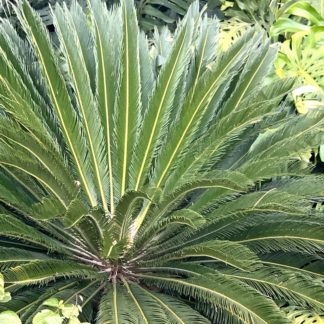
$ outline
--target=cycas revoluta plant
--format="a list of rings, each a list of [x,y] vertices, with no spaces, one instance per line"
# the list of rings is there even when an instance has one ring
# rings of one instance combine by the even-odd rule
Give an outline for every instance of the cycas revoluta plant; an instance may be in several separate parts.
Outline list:
[[[299,159],[300,152],[320,144],[323,115],[321,108],[302,117],[288,114],[289,104],[284,99],[294,80],[280,80],[273,84],[264,84],[264,79],[272,65],[276,50],[261,32],[248,33],[224,53],[217,50],[217,21],[202,16],[195,2],[173,36],[164,28],[150,43],[139,30],[132,2],[126,1],[110,12],[100,1],[93,0],[84,14],[76,2],[69,8],[56,6],[54,20],[61,47],[53,48],[41,20],[25,1],[16,11],[27,36],[22,41],[7,20],[2,20],[0,30],[1,170],[0,261],[8,292],[12,293],[12,299],[5,307],[18,313],[24,323],[30,323],[44,301],[51,297],[69,302],[77,300],[83,310],[81,320],[103,323],[290,323],[287,313],[279,309],[287,304],[317,315],[324,307],[323,278],[324,220],[312,207],[313,198],[319,200],[324,188],[323,177],[310,174],[311,168]]]

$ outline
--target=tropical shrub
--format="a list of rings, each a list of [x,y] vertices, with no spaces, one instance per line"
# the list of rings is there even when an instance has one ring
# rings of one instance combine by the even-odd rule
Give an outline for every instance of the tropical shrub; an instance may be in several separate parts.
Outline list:
[[[55,298],[50,298],[41,303],[45,308],[41,309],[34,317],[32,321],[33,324],[61,324],[65,323],[70,324],[90,324],[85,322],[81,323],[78,318],[78,317],[82,309],[79,305],[71,304],[67,303],[62,300],[59,300]],[[0,313],[0,324],[22,324],[22,323],[19,317],[14,311],[7,310]],[[11,300],[11,295],[9,292],[5,292],[3,276],[0,273],[0,303],[6,303]]]
[[[70,324],[90,324],[85,322],[81,323],[78,318],[79,315],[82,310],[80,306],[78,305],[66,303],[62,300],[59,300],[55,298],[50,298],[45,300],[42,304],[45,308],[35,315],[33,319],[33,324],[61,324],[65,323]]]
[[[324,188],[323,178],[310,173],[311,165],[300,160],[300,152],[322,143],[323,111],[318,109],[303,116],[292,115],[286,97],[295,80],[285,79],[265,84],[264,80],[272,66],[277,50],[260,30],[251,30],[225,52],[218,50],[217,38],[218,20],[204,18],[195,2],[173,35],[165,29],[156,32],[150,42],[139,29],[133,4],[128,1],[110,11],[99,0],[92,0],[86,12],[74,1],[69,10],[65,5],[56,7],[53,18],[61,46],[53,47],[42,21],[26,1],[15,10],[26,35],[21,39],[6,18],[0,24],[0,137],[1,141],[0,156],[0,263],[7,290],[13,297],[0,310],[10,309],[18,314],[23,323],[30,323],[49,298],[66,301],[77,300],[82,309],[80,321],[103,323],[291,323],[291,308],[319,315],[324,308],[323,277],[324,220],[321,213],[312,208],[313,200],[321,201]]]
[[[275,63],[277,74],[281,77],[292,76],[298,78],[300,87],[294,91],[293,95],[296,106],[298,112],[303,113],[320,105],[323,105],[323,95],[324,81],[322,75],[323,71],[324,59],[323,45],[324,39],[324,19],[318,11],[307,1],[298,1],[288,6],[282,15],[273,25],[270,30],[271,35],[275,37],[283,33],[285,34],[286,38],[282,45],[277,59]]]
[[[271,36],[276,36],[282,34],[301,32],[310,31],[313,26],[320,26],[324,24],[324,19],[318,11],[307,1],[299,1],[288,4],[281,13],[281,14],[273,24],[270,29]]]
[[[276,72],[279,77],[296,77],[298,86],[292,93],[292,97],[294,101],[297,112],[302,114],[312,109],[316,109],[324,106],[324,80],[323,76],[324,56],[324,16],[319,13],[323,11],[323,1],[298,1],[292,3],[272,26],[269,33],[275,38],[280,34],[284,34],[286,39],[283,42],[275,63]],[[323,145],[318,150],[320,159],[323,161]]]
[[[227,17],[234,17],[246,23],[259,26],[267,30],[269,30],[278,17],[280,16],[282,11],[284,11],[286,6],[286,2],[290,3],[292,1],[282,0],[252,0],[248,1],[236,0],[228,1],[222,0],[223,4],[222,8],[224,12]]]
[[[233,18],[223,21],[222,26],[221,40],[224,48],[227,48],[245,30],[254,25],[259,25],[270,33],[272,41],[274,42],[280,39],[282,43],[275,64],[275,73],[272,73],[271,78],[284,77],[295,77],[297,81],[296,86],[291,96],[298,113],[304,113],[311,109],[315,109],[324,105],[323,96],[323,91],[324,87],[323,78],[324,54],[323,50],[324,30],[324,20],[323,16],[324,2],[307,0],[303,1],[298,1],[294,0],[288,1],[272,1],[268,0],[260,1],[247,1],[236,0],[234,1],[225,1],[223,8],[225,15]],[[319,152],[319,156],[323,162],[323,146],[314,150]],[[308,158],[312,156],[312,152],[308,151],[305,156]]]
[[[281,33],[286,33],[300,31],[304,31],[308,29],[307,23],[310,22],[317,25],[323,22],[323,1],[301,0],[252,0],[248,1],[236,0],[228,1],[222,0],[223,5],[221,8],[224,12],[225,16],[238,18],[241,21],[254,25],[260,26],[266,30],[271,31],[272,36],[275,36]]]
[[[323,76],[324,70],[324,29],[318,29],[315,27],[308,31],[295,33],[291,38],[285,41],[282,45],[277,59],[275,65],[278,76],[283,77],[296,77],[300,86],[293,93],[298,113],[304,113],[311,109],[313,109],[324,105],[324,80]]]

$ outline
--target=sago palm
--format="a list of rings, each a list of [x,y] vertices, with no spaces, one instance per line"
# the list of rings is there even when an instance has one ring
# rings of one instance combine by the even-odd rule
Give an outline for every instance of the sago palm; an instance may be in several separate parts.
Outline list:
[[[41,21],[26,2],[15,8],[25,34],[20,38],[6,19],[0,22],[0,94],[1,110],[0,133],[0,200],[0,254],[1,270],[12,299],[5,307],[18,313],[24,323],[30,323],[35,313],[42,309],[42,302],[51,297],[78,304],[83,308],[82,319],[94,323],[291,323],[286,306],[316,315],[324,309],[323,261],[324,243],[324,216],[311,206],[323,196],[324,178],[311,173],[311,165],[300,158],[303,152],[320,144],[324,113],[319,109],[301,117],[290,114],[286,96],[295,80],[282,80],[266,85],[264,79],[272,65],[276,50],[261,32],[250,31],[225,52],[219,51],[217,43],[218,22],[199,13],[198,3],[194,3],[173,36],[164,28],[149,41],[139,30],[133,5],[128,1],[110,11],[100,1],[92,0],[85,13],[76,2],[70,8],[57,6],[54,12],[54,21],[61,47],[53,47]]]

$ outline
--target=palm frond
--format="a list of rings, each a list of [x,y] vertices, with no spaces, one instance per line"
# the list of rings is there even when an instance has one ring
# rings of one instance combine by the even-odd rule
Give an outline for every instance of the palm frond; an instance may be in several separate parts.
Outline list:
[[[209,300],[217,304],[219,303],[221,307],[230,310],[235,314],[239,314],[241,318],[248,322],[254,321],[258,321],[261,323],[275,323],[279,321],[283,323],[289,323],[288,320],[285,320],[284,315],[276,310],[277,306],[269,300],[262,297],[254,290],[243,286],[234,280],[228,280],[221,275],[215,275],[211,276],[197,277],[190,280],[175,278],[160,277],[156,275],[140,275],[141,278],[145,278],[146,281],[151,284],[155,284],[162,289],[174,291],[182,294],[186,296],[190,295],[199,300],[205,301]]]
[[[297,80],[284,78],[271,83],[267,78],[277,52],[263,32],[252,27],[226,50],[219,43],[220,22],[200,12],[198,2],[194,2],[174,33],[165,28],[157,29],[148,37],[140,31],[133,2],[124,0],[121,5],[109,7],[99,0],[92,0],[86,4],[76,3],[57,5],[50,13],[59,37],[53,43],[39,15],[25,2],[13,5],[25,34],[21,36],[6,18],[0,21],[0,267],[6,280],[5,289],[13,295],[8,307],[17,312],[24,323],[31,323],[35,314],[43,310],[42,302],[51,297],[83,307],[81,320],[93,323],[292,323],[302,311],[314,318],[323,311],[324,225],[322,209],[318,207],[323,201],[323,177],[313,171],[314,163],[302,157],[304,152],[323,143],[323,109],[312,111],[301,117],[291,113],[292,103],[287,96]],[[159,18],[154,4],[145,15]],[[285,301],[289,302],[293,310],[286,309]],[[166,7],[175,9],[169,0]]]
[[[55,56],[48,37],[39,17],[34,13],[28,4],[25,1],[20,12],[20,20],[27,34],[28,39],[32,45],[39,60],[44,78],[46,81],[48,92],[60,123],[73,157],[83,186],[92,206],[97,205],[97,198],[95,192],[92,176],[89,172],[89,162],[86,158],[86,150],[87,148],[84,137],[80,134],[81,125],[80,121],[75,111],[72,106],[71,100],[63,77],[59,69],[57,59]],[[73,127],[66,126],[72,123]]]
[[[108,211],[106,199],[107,191],[106,185],[107,181],[107,165],[105,157],[103,133],[99,116],[92,91],[90,78],[81,43],[76,27],[76,14],[73,15],[73,10],[79,10],[78,20],[83,18],[83,24],[88,23],[81,9],[75,4],[76,9],[72,9],[70,13],[66,6],[62,9],[58,6],[55,12],[54,19],[54,23],[60,43],[62,53],[66,62],[78,105],[78,110],[80,114],[80,118],[83,122],[84,131],[87,141],[87,145],[93,166],[94,175],[104,210]]]

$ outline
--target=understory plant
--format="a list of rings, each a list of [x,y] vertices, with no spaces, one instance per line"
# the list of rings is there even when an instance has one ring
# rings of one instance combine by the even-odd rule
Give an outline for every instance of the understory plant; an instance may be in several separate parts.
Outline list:
[[[294,83],[294,79],[284,79],[265,84],[264,80],[277,54],[277,49],[260,30],[250,30],[225,52],[219,50],[217,20],[209,19],[199,12],[198,3],[194,2],[173,35],[166,28],[156,32],[150,40],[139,30],[133,3],[125,0],[110,12],[100,0],[91,0],[85,12],[75,1],[71,6],[57,6],[52,14],[60,46],[53,46],[40,18],[26,1],[14,8],[25,34],[21,39],[6,18],[0,23],[0,263],[5,282],[5,290],[13,299],[0,306],[0,311],[13,310],[27,324],[43,309],[45,301],[51,298],[69,303],[77,301],[82,309],[79,320],[94,323],[291,323],[292,313],[313,314],[319,318],[324,308],[323,260],[324,242],[324,217],[311,206],[323,198],[324,177],[310,173],[313,165],[300,160],[300,152],[321,145],[324,113],[320,108],[301,116],[289,114],[290,105],[286,98]]]
[[[323,107],[324,103],[323,97],[324,81],[323,75],[324,59],[323,43],[324,37],[324,20],[323,16],[324,0],[316,1],[307,0],[303,1],[291,0],[272,1],[268,0],[262,1],[225,1],[223,11],[232,18],[223,22],[222,27],[221,40],[223,48],[226,48],[246,30],[252,25],[260,25],[269,32],[273,43],[279,39],[282,43],[277,57],[274,64],[276,68],[270,78],[277,78],[296,77],[296,85],[291,94],[297,112],[302,114],[308,111],[319,107]],[[309,159],[315,153],[315,159],[323,161],[323,145],[313,151],[309,150],[304,157]]]
[[[79,305],[65,303],[63,300],[59,300],[55,298],[49,298],[42,303],[42,309],[37,313],[35,315],[32,320],[32,324],[91,324],[87,322],[80,323],[78,317],[82,309]],[[16,313],[10,310],[0,312],[0,324],[23,324],[19,317]],[[5,303],[9,301],[11,297],[10,293],[6,292],[5,298],[0,298],[0,303]],[[0,284],[3,290],[3,280],[1,274],[0,279]]]

